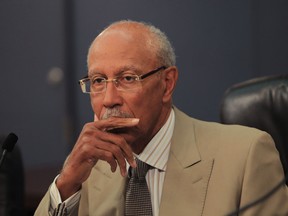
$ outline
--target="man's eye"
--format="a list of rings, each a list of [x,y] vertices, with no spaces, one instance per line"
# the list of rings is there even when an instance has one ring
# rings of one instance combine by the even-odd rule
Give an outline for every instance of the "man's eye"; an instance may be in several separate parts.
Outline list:
[[[133,75],[125,75],[121,77],[121,81],[126,83],[130,83],[136,81],[137,80],[137,76]]]
[[[100,84],[105,82],[105,78],[101,77],[94,77],[96,78],[92,78],[92,84]]]

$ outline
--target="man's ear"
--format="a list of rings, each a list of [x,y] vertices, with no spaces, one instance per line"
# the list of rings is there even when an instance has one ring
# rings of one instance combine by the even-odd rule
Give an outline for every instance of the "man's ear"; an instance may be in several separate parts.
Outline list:
[[[173,66],[169,67],[161,73],[163,73],[163,81],[165,82],[165,86],[163,98],[163,102],[166,103],[172,100],[172,95],[174,90],[176,86],[176,83],[178,79],[178,70],[176,66]]]

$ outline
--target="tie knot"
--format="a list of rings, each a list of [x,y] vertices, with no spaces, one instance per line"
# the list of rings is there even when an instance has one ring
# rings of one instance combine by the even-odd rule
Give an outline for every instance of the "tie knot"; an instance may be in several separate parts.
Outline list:
[[[137,166],[136,168],[132,168],[131,171],[131,177],[140,178],[138,179],[142,178],[146,178],[145,177],[148,171],[151,167],[149,165],[142,161],[136,158],[136,160],[135,158]]]

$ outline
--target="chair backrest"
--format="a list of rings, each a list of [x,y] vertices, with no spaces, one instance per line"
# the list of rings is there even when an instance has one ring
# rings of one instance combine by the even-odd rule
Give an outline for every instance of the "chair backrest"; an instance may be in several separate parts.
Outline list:
[[[275,76],[263,77],[250,80],[234,85],[225,92],[221,108],[220,118],[222,123],[227,124],[238,124],[257,128],[264,131],[268,132],[273,138],[280,155],[280,157],[285,173],[287,173],[288,150],[288,75],[279,75]]]
[[[6,159],[1,167],[0,172],[0,216],[19,216],[24,215],[24,174],[21,154],[20,150],[16,144],[12,152],[7,153]],[[0,135],[0,153],[2,156],[2,143],[6,137]]]

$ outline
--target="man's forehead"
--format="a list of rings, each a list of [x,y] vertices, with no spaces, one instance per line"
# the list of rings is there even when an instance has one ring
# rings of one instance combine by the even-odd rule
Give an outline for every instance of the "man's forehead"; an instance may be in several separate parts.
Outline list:
[[[125,60],[141,58],[143,60],[144,57],[150,59],[153,54],[153,48],[149,48],[149,44],[143,35],[135,34],[126,34],[126,32],[118,31],[110,31],[110,32],[103,34],[95,39],[89,50],[88,57],[88,61],[99,59],[106,59],[110,60],[117,61],[117,59],[127,59]]]
[[[94,41],[90,48],[88,55],[88,69],[90,74],[98,73],[100,68],[102,73],[105,71],[114,71],[119,73],[124,70],[123,64],[127,68],[127,67],[132,68],[131,64],[135,66],[134,70],[136,73],[139,70],[135,70],[140,68],[145,71],[154,65],[157,57],[156,56],[153,48],[149,47],[150,45],[146,35],[141,32],[140,28],[121,28],[117,26],[103,31]]]

